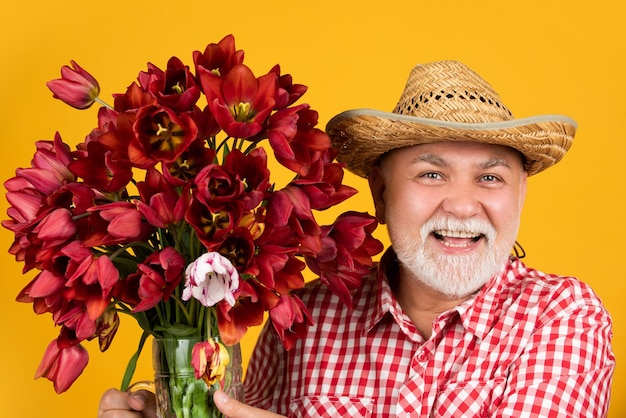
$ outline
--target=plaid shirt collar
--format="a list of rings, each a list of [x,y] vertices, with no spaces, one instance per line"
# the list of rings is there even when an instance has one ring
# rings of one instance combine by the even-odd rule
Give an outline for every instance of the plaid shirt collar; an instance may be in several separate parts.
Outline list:
[[[355,295],[354,301],[360,301],[358,309],[365,310],[363,329],[364,334],[370,331],[383,320],[393,320],[410,339],[417,342],[423,341],[423,339],[410,319],[403,311],[394,294],[392,288],[398,277],[398,261],[392,248],[389,248],[370,277],[371,286],[365,286],[362,290],[368,292],[367,296]],[[522,276],[526,268],[519,259],[511,257],[500,273],[496,275],[471,298],[455,308],[441,314],[439,319],[448,321],[457,316],[467,331],[482,339],[487,335],[497,320],[497,312],[506,294],[506,289],[510,281]]]

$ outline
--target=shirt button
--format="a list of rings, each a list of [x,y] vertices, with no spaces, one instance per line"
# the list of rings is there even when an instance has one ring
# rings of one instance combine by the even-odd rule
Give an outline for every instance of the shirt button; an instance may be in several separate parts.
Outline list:
[[[418,362],[423,363],[427,361],[428,359],[428,357],[425,352],[420,352],[417,357]]]

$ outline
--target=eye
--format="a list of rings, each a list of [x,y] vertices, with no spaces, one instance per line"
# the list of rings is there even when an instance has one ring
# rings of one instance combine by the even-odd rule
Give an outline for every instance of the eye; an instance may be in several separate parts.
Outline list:
[[[419,177],[429,179],[433,179],[433,180],[442,178],[441,174],[436,172],[427,172],[419,175]]]
[[[490,185],[496,185],[502,183],[503,183],[504,180],[499,176],[491,174],[486,174],[479,177],[479,182]]]
[[[443,174],[439,172],[433,171],[422,171],[415,174],[414,180],[418,183],[427,186],[433,186],[442,184],[445,182],[445,178]]]

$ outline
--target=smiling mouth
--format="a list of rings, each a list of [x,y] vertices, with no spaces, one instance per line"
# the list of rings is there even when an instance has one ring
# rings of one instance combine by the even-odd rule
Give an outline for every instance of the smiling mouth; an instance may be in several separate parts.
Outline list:
[[[438,230],[433,231],[433,235],[435,238],[446,246],[450,247],[459,248],[463,248],[468,247],[473,244],[477,242],[484,237],[484,234],[464,231]]]

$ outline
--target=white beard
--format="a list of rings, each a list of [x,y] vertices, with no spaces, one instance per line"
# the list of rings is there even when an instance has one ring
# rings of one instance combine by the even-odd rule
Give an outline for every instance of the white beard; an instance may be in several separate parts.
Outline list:
[[[504,268],[516,238],[519,225],[519,218],[516,223],[507,226],[500,243],[496,243],[496,230],[488,221],[473,219],[464,221],[451,218],[436,218],[428,220],[420,229],[421,240],[418,240],[390,214],[388,221],[388,229],[398,260],[412,273],[415,278],[432,289],[452,298],[460,298],[469,296],[477,291]],[[484,235],[485,246],[482,250],[460,255],[452,255],[438,254],[432,246],[427,245],[427,240],[435,230],[465,231]]]

